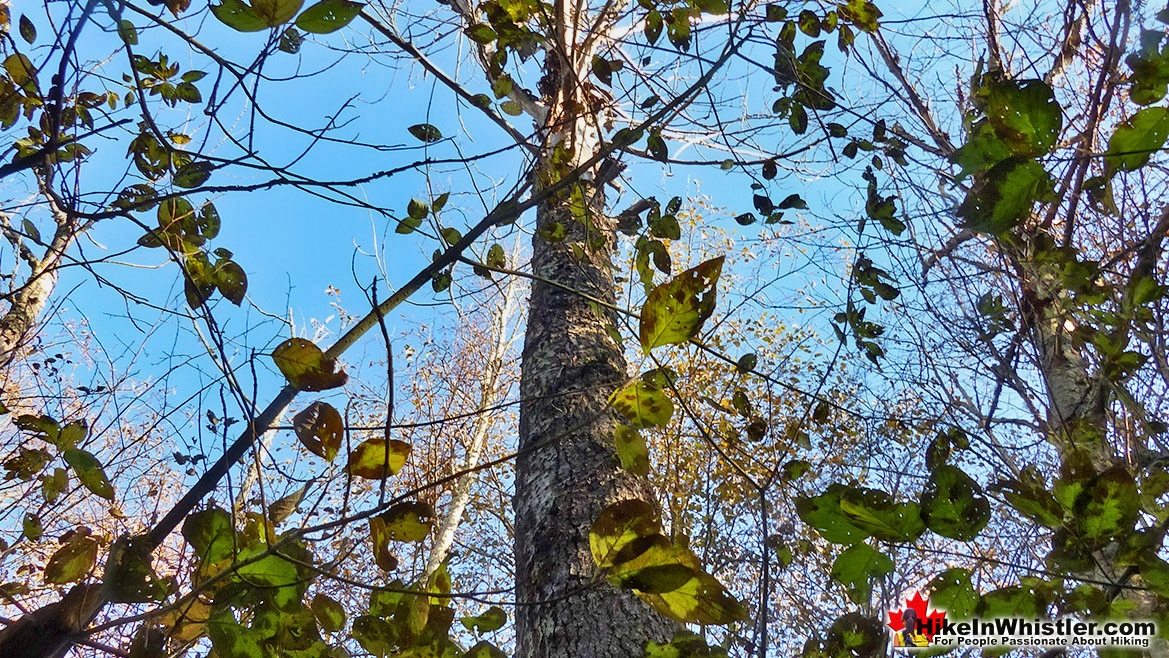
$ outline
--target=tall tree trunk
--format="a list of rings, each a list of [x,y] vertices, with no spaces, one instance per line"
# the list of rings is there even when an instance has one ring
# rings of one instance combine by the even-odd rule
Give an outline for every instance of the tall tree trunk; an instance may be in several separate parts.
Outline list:
[[[642,658],[647,641],[671,638],[676,626],[627,591],[614,588],[600,579],[589,549],[588,532],[599,511],[612,502],[633,499],[655,502],[648,482],[621,469],[612,443],[616,420],[607,399],[627,375],[621,347],[608,332],[616,319],[612,311],[545,281],[552,281],[608,303],[616,299],[611,259],[615,248],[614,221],[605,215],[603,186],[588,178],[549,199],[538,209],[531,265],[536,278],[532,288],[521,371],[520,448],[516,466],[515,525],[517,655],[521,658]],[[549,103],[549,135],[536,170],[537,188],[556,182],[562,170],[571,169],[596,154],[599,143],[596,114],[584,113],[599,100],[585,96],[588,53],[572,52],[571,60],[548,74],[557,78]],[[577,43],[572,35],[564,35],[562,43]]]
[[[621,469],[613,447],[614,418],[607,397],[627,375],[621,348],[606,331],[615,321],[611,313],[568,291],[537,281],[532,288],[521,375],[520,448],[524,451],[517,460],[515,507],[515,550],[517,577],[517,655],[523,658],[562,656],[577,658],[641,658],[648,640],[670,638],[674,626],[630,593],[599,582],[588,544],[588,530],[603,506],[624,499],[654,500],[647,482]],[[549,279],[608,302],[615,298],[610,259],[614,242],[611,220],[603,215],[600,191],[582,185],[591,196],[589,227],[574,219],[565,203],[545,206],[538,214],[539,231],[533,241],[533,268],[537,277]],[[568,230],[566,239],[549,243],[540,234],[559,221]],[[574,256],[573,245],[583,248],[582,258]],[[592,233],[595,245],[587,247],[586,233]]]

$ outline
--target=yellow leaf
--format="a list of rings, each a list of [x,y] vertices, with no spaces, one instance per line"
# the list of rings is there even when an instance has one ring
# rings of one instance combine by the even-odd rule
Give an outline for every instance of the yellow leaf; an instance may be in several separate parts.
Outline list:
[[[272,357],[277,367],[293,387],[305,391],[320,391],[339,387],[347,383],[348,375],[343,371],[338,371],[335,360],[326,358],[323,352],[312,342],[302,338],[292,338],[283,342],[274,350]]]
[[[368,479],[380,480],[397,473],[405,463],[411,449],[410,444],[397,440],[390,440],[388,444],[384,439],[370,439],[359,444],[349,455],[348,468],[352,474]]]
[[[404,542],[420,542],[428,536],[435,517],[434,510],[428,503],[413,501],[395,504],[379,517],[385,524],[386,539]]]
[[[720,582],[712,576],[703,572],[698,572],[680,587],[664,593],[648,593],[635,590],[636,594],[664,614],[684,623],[723,625],[747,618],[747,609],[727,592]]]
[[[650,292],[642,309],[639,330],[639,336],[642,347],[647,353],[655,347],[670,344],[685,343],[698,333],[706,319],[713,313],[716,299],[715,285],[721,273],[724,257],[720,256],[702,263],[684,272],[670,281],[656,287]]]
[[[643,428],[653,426],[664,426],[671,418],[674,410],[673,403],[664,393],[639,380],[630,383],[614,392],[610,398],[611,405],[630,422],[633,428]]]
[[[590,530],[589,538],[590,548],[594,559],[600,567],[605,568],[626,560],[640,553],[638,540],[659,535],[661,528],[658,512],[651,504],[640,500],[632,499],[611,504],[601,511]]]
[[[44,579],[47,584],[60,584],[78,581],[91,573],[96,562],[98,549],[97,541],[88,535],[88,529],[82,528],[86,532],[77,531],[51,556],[44,570]]]
[[[616,449],[622,468],[636,474],[647,475],[650,471],[650,465],[647,445],[645,440],[636,429],[628,425],[620,424],[615,427],[614,438]]]

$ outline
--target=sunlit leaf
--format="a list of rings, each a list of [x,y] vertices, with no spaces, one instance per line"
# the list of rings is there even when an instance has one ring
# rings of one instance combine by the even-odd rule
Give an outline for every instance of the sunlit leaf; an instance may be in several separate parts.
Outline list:
[[[98,542],[89,535],[86,528],[86,532],[74,532],[65,542],[49,559],[44,569],[44,581],[49,584],[61,584],[78,581],[91,573],[96,563],[98,550]]]
[[[275,27],[288,22],[294,17],[303,5],[304,0],[251,0],[254,13],[264,21],[268,27]]]
[[[240,32],[253,32],[262,30],[268,27],[264,20],[258,15],[250,5],[241,0],[222,0],[220,4],[211,6],[211,11],[222,23]]]
[[[925,526],[921,518],[918,504],[909,502],[898,502],[884,492],[876,489],[860,487],[853,487],[843,490],[840,499],[840,509],[853,524],[881,540],[892,542],[906,542],[914,540],[924,532]]]
[[[603,568],[613,566],[622,556],[624,551],[639,539],[656,535],[661,531],[659,516],[653,505],[641,500],[631,499],[611,504],[602,510],[590,529],[589,542],[592,555],[598,566]]]
[[[1013,228],[1027,217],[1035,203],[1049,198],[1052,191],[1051,179],[1042,165],[1035,161],[1010,158],[1000,163],[989,170],[967,195],[957,212],[966,227],[976,231],[999,235]]]
[[[462,618],[460,622],[466,629],[479,633],[486,633],[498,630],[504,626],[507,620],[507,615],[505,611],[498,606],[492,606],[481,614],[476,616],[470,616]]]
[[[194,550],[196,555],[207,563],[216,562],[231,556],[235,542],[231,516],[227,511],[217,507],[211,507],[189,514],[182,525],[182,535]]]
[[[864,543],[858,543],[848,548],[838,555],[831,568],[831,576],[845,587],[849,599],[855,603],[862,604],[868,602],[871,594],[871,580],[893,573],[893,560]]]
[[[349,455],[348,468],[353,475],[369,479],[380,480],[395,474],[403,467],[411,450],[411,445],[399,440],[391,439],[388,443],[383,439],[377,438],[367,440],[358,445]]]
[[[321,0],[306,9],[296,20],[296,26],[307,32],[317,34],[326,34],[334,32],[344,27],[354,20],[360,13],[365,4],[347,0]]]
[[[674,407],[672,401],[660,390],[637,379],[614,392],[610,398],[610,403],[618,413],[625,417],[633,428],[638,429],[655,426],[665,426],[673,415]]]
[[[428,503],[417,501],[408,501],[394,504],[384,513],[377,517],[383,522],[387,539],[402,542],[420,542],[428,536],[434,523],[435,515],[433,508]]]
[[[625,424],[618,424],[614,431],[614,441],[618,457],[623,468],[636,474],[647,475],[650,471],[650,466],[648,450],[646,442],[637,429]]]
[[[1018,81],[1007,79],[990,79],[984,87],[987,117],[996,134],[1016,155],[1029,158],[1043,155],[1051,151],[1057,141],[1063,122],[1062,111],[1050,86],[1039,80]]]
[[[1164,148],[1166,140],[1169,135],[1169,107],[1149,107],[1139,111],[1119,125],[1109,141],[1105,159],[1106,164],[1111,170],[1132,171],[1145,165],[1153,154]]]
[[[855,524],[841,509],[841,497],[848,488],[839,484],[831,484],[824,493],[813,497],[800,497],[796,499],[796,512],[803,521],[817,530],[818,534],[827,541],[840,544],[851,544],[861,541],[871,535],[868,531]]]
[[[959,620],[969,618],[974,612],[979,601],[979,595],[972,585],[970,572],[962,568],[952,568],[944,571],[930,581],[926,589],[930,592],[929,598],[930,604],[933,608],[946,611],[949,618]]]
[[[921,498],[921,516],[931,530],[943,536],[961,541],[969,541],[975,538],[988,522],[990,517],[990,504],[978,483],[954,466],[943,464],[935,468]]]
[[[63,456],[66,462],[73,470],[79,481],[94,494],[108,500],[113,500],[115,496],[114,488],[107,477],[99,460],[92,454],[84,450],[71,448],[64,451]]]
[[[291,338],[280,344],[273,352],[272,357],[278,368],[293,387],[305,391],[320,391],[342,386],[349,380],[345,371],[339,371],[335,361],[326,357],[324,353],[312,342],[302,338]]]
[[[721,256],[702,263],[682,273],[670,281],[656,287],[650,292],[642,309],[639,327],[639,336],[642,347],[647,352],[657,346],[686,342],[695,336],[713,312],[716,301],[716,286],[725,258]]]

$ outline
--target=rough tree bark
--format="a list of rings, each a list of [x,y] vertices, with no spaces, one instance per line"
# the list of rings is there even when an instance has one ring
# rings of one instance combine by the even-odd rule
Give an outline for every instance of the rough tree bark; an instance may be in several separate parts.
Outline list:
[[[601,509],[616,501],[634,499],[655,502],[648,482],[621,469],[613,447],[614,415],[607,398],[627,377],[622,348],[607,331],[617,321],[611,310],[552,284],[548,280],[609,303],[616,298],[611,261],[615,246],[614,221],[605,214],[604,184],[594,179],[583,180],[539,207],[531,261],[535,280],[532,287],[521,372],[520,455],[516,463],[515,528],[517,657],[640,658],[648,641],[670,639],[677,626],[631,594],[600,580],[589,549],[588,531]],[[550,54],[543,88],[548,110],[546,139],[536,171],[538,186],[555,182],[559,172],[587,161],[600,148],[598,112],[604,101],[590,93],[585,72],[590,61],[589,48],[581,46],[564,55]],[[560,43],[581,45],[570,27],[561,27]],[[565,11],[579,20],[581,12]]]
[[[674,625],[629,593],[596,581],[597,571],[589,550],[588,530],[603,506],[625,499],[654,500],[646,481],[621,470],[613,448],[614,418],[607,397],[627,375],[622,351],[606,329],[615,321],[611,313],[572,293],[537,281],[532,289],[521,376],[520,448],[533,448],[517,459],[515,510],[515,550],[517,577],[517,655],[523,658],[562,656],[578,658],[641,658],[647,641],[672,637]],[[568,229],[566,239],[552,243],[537,235],[533,240],[533,269],[537,277],[553,280],[608,302],[615,298],[610,261],[614,240],[611,220],[601,214],[601,193],[593,188],[588,229],[564,205],[544,207],[538,214],[538,225],[544,230],[557,221]],[[584,247],[589,232],[599,242],[576,258],[572,246]],[[550,445],[540,445],[555,436]]]

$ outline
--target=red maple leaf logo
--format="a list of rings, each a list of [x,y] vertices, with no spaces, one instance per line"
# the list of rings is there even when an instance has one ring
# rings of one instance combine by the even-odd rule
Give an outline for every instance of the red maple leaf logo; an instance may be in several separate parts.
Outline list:
[[[932,640],[936,632],[940,630],[946,617],[945,611],[930,609],[928,599],[923,598],[919,592],[915,592],[913,597],[905,600],[905,608],[888,611],[889,620],[887,624],[892,631],[899,632],[905,628],[904,616],[907,609],[912,609],[919,622],[917,628],[927,639]]]

